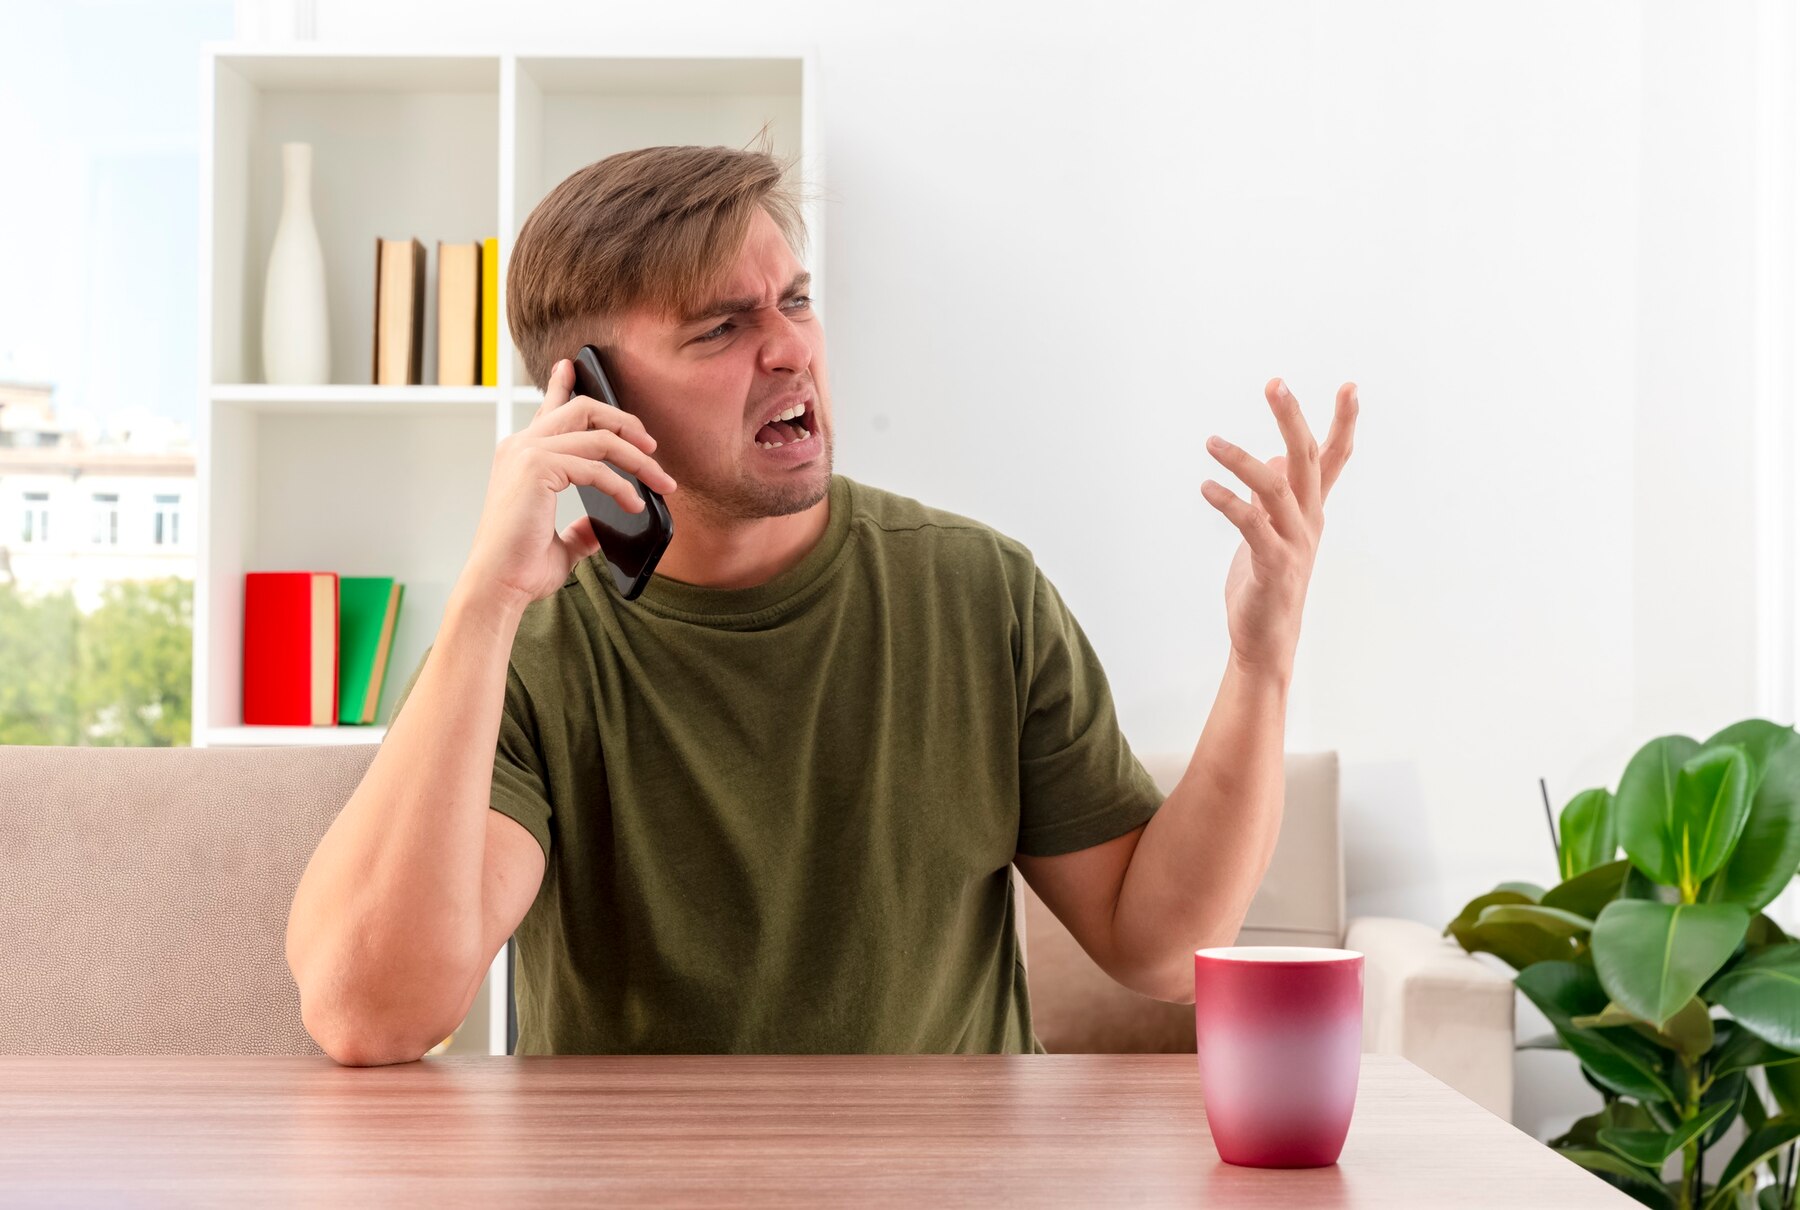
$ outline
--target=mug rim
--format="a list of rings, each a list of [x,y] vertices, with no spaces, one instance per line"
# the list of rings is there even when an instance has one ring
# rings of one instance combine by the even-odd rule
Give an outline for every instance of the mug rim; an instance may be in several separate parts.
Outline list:
[[[1322,964],[1354,961],[1364,957],[1364,952],[1335,947],[1256,945],[1252,946],[1225,946],[1200,948],[1195,951],[1195,958],[1269,965]]]

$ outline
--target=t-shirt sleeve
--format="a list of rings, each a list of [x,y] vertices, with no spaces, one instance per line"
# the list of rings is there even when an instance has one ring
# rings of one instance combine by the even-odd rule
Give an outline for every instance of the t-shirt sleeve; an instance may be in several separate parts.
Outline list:
[[[1020,819],[1017,852],[1029,856],[1052,856],[1080,850],[1118,837],[1149,821],[1166,797],[1132,751],[1119,726],[1109,685],[1096,653],[1054,586],[1034,563],[1031,610],[1021,631],[1025,705],[1020,732]]]
[[[548,863],[552,849],[551,806],[547,789],[548,781],[534,715],[523,683],[509,660],[503,706],[496,745],[489,807],[519,822],[538,841]],[[397,717],[416,684],[430,654],[429,646],[399,695],[391,717]]]

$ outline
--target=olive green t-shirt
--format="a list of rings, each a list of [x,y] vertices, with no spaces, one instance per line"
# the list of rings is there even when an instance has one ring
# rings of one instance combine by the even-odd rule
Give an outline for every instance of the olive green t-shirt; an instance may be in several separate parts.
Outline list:
[[[578,564],[560,591],[527,606],[511,649],[490,805],[523,824],[546,851],[541,891],[516,930],[517,1053],[1044,1053],[1033,1029],[1009,875],[1013,854],[1056,855],[1103,843],[1148,822],[1164,797],[1121,734],[1105,675],[1083,632],[1023,544],[980,523],[838,475],[832,477],[824,536],[797,564],[757,587],[715,590],[655,575],[636,601],[623,600],[597,556]]]

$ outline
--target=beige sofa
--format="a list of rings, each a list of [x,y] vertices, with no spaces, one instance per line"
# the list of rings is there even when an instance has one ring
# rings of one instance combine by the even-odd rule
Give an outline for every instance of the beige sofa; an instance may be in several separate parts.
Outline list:
[[[152,749],[0,747],[0,1053],[321,1053],[301,1024],[298,995],[283,955],[286,919],[294,888],[319,839],[360,780],[376,749],[367,744],[302,747]],[[1287,756],[1286,814],[1274,859],[1239,938],[1243,943],[1348,946],[1365,956],[1365,1049],[1402,1054],[1504,1118],[1510,1115],[1513,1039],[1511,983],[1423,924],[1386,918],[1345,922],[1335,753]],[[1193,1009],[1129,993],[1100,972],[1015,872],[1037,1033],[1049,1050],[1193,1051]],[[1166,790],[1185,767],[1183,756],[1145,761]]]

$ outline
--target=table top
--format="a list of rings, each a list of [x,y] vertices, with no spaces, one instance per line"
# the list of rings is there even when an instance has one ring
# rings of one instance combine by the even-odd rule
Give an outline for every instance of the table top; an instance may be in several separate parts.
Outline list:
[[[1240,1207],[1634,1207],[1637,1203],[1400,1057],[1364,1054],[1355,1114],[1338,1164],[1314,1169],[1255,1169],[1222,1163],[1210,1141],[1194,1055],[440,1056],[385,1067],[345,1068],[321,1056],[0,1056],[0,1205],[421,1204],[437,1209],[583,1201],[789,1207],[813,1204],[1208,1205]]]

